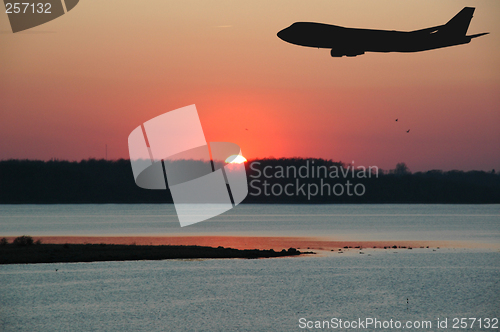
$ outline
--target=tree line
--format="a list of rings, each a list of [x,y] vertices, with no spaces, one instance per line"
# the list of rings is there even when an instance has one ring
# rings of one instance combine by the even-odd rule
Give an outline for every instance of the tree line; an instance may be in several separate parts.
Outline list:
[[[411,173],[404,163],[398,164],[395,169],[386,171],[376,168],[366,168],[323,159],[282,158],[280,159],[262,159],[250,160],[245,164],[249,186],[249,194],[242,203],[456,203],[500,203],[500,175],[492,171],[445,171],[435,170]],[[122,159],[114,161],[89,159],[78,162],[60,161],[8,160],[0,161],[0,204],[103,203],[173,203],[169,190],[149,190],[140,188],[135,184],[129,160]]]

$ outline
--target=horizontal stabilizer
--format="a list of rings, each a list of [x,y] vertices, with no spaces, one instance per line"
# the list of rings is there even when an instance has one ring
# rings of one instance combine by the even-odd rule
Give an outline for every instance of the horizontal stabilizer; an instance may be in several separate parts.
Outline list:
[[[466,37],[472,38],[470,39],[474,38],[489,34],[489,32],[485,32],[487,33],[481,33],[468,36]]]

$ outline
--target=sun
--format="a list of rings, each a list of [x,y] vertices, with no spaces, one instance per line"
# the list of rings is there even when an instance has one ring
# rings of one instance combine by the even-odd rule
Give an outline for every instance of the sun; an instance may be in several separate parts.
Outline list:
[[[239,164],[243,163],[247,161],[247,159],[240,155],[231,155],[224,161],[227,163],[232,163]]]

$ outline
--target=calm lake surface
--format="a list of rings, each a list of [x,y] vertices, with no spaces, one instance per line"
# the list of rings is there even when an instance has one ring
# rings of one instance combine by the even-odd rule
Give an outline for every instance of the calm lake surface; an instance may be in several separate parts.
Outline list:
[[[318,257],[248,260],[183,260],[12,265],[0,267],[0,330],[5,331],[301,331],[298,319],[317,320],[375,318],[381,321],[432,321],[432,329],[405,329],[412,331],[437,331],[436,321],[447,319],[450,331],[453,318],[491,318],[500,316],[500,252],[472,249],[415,249],[411,250],[367,250],[363,256],[355,251]],[[475,327],[459,331],[486,331]]]
[[[410,250],[401,249],[379,250],[350,250],[344,253],[328,252],[313,256],[275,259],[243,260],[180,260],[10,265],[0,266],[0,331],[311,331],[300,327],[300,321],[330,321],[334,318],[350,321],[371,318],[381,321],[431,321],[432,328],[404,329],[410,331],[431,331],[444,330],[476,331],[499,330],[484,327],[485,319],[500,319],[500,253],[498,249],[421,248]],[[500,205],[241,205],[225,214],[189,227],[180,228],[172,205],[0,205],[0,236],[19,235],[149,235],[176,234],[181,235],[314,236],[356,240],[450,240],[499,245],[500,241]],[[482,318],[483,328],[475,326],[453,330],[454,318]],[[441,321],[447,319],[448,329],[437,329],[437,318]],[[337,328],[338,331],[355,330]]]
[[[254,236],[314,236],[345,240],[420,240],[467,241],[496,244],[500,244],[500,205],[390,205],[292,205],[244,204],[212,219],[186,227],[180,228],[173,204],[114,204],[90,205],[0,205],[0,236],[35,235],[163,235],[171,234],[182,235],[231,235]]]

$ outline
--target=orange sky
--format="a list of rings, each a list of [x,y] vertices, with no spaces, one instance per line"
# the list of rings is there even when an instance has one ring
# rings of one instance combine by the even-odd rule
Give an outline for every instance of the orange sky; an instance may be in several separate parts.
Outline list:
[[[0,159],[69,159],[104,158],[106,143],[110,159],[128,158],[127,137],[136,126],[162,113],[196,103],[207,141],[232,141],[241,146],[244,157],[318,157],[364,165],[376,165],[387,170],[403,160],[413,171],[433,169],[500,169],[500,21],[500,2],[448,0],[436,1],[367,0],[323,1],[173,1],[151,0],[146,3],[128,0],[84,0],[70,12],[55,20],[24,32],[12,34],[5,12],[0,14]],[[295,21],[313,21],[352,27],[397,30],[411,30],[444,24],[465,6],[476,6],[476,11],[467,34],[491,32],[465,45],[413,54],[387,54],[369,53],[353,58],[331,58],[328,50],[301,47],[282,42],[275,34]]]

